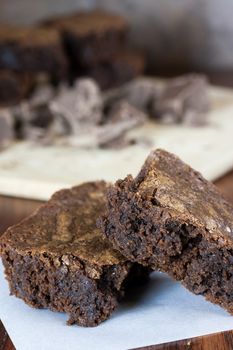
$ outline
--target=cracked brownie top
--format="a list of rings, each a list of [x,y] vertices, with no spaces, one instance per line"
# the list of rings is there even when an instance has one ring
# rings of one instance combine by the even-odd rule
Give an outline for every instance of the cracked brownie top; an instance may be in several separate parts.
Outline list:
[[[17,225],[8,229],[1,239],[1,246],[8,245],[12,248],[21,253],[28,252],[33,255],[40,254],[49,254],[55,257],[62,255],[64,259],[68,259],[68,254],[85,262],[99,266],[112,265],[125,262],[126,260],[121,254],[114,250],[109,242],[103,238],[101,232],[96,226],[96,219],[105,212],[106,200],[105,196],[108,185],[104,181],[84,184],[70,189],[61,190],[53,195],[49,202],[41,206],[34,214]]]

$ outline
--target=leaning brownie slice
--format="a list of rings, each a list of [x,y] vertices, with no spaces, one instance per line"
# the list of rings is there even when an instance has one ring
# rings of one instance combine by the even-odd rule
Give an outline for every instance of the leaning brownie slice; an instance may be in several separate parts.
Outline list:
[[[121,254],[114,250],[108,241],[102,237],[100,230],[96,228],[96,220],[105,210],[106,201],[105,197],[107,186],[104,182],[86,183],[68,190],[62,190],[56,193],[47,204],[42,205],[34,214],[17,225],[8,229],[1,239],[0,244],[0,251],[5,269],[5,273],[10,286],[11,293],[22,299],[32,307],[43,308],[48,308],[54,311],[66,312],[69,316],[69,324],[76,323],[83,326],[95,326],[109,317],[117,305],[118,299],[123,295],[126,284],[141,280],[146,276],[146,270],[138,265],[127,261]]]
[[[108,192],[108,203],[109,213],[102,222],[105,230],[105,235],[113,242],[115,247],[129,259],[150,267],[167,273],[175,279],[181,282],[193,293],[203,295],[212,302],[218,304],[233,314],[233,269],[232,265],[233,257],[233,208],[221,195],[215,186],[203,178],[201,174],[191,168],[174,155],[162,150],[156,150],[150,154],[139,174],[134,180],[130,175],[124,181],[118,181]]]

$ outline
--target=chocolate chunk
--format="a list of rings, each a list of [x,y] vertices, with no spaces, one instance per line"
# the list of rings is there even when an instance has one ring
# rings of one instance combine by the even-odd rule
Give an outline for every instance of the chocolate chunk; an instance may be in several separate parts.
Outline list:
[[[105,182],[93,182],[69,189],[60,191],[53,195],[49,202],[43,205],[32,215],[20,223],[8,229],[6,233],[0,239],[0,251],[5,269],[6,276],[12,294],[22,299],[31,306],[37,308],[47,308],[53,311],[66,312],[69,316],[68,324],[77,324],[83,326],[95,326],[108,318],[116,307],[120,298],[124,295],[125,288],[127,284],[131,285],[143,282],[148,274],[148,270],[137,264],[131,263],[115,250],[107,240],[103,238],[101,232],[96,226],[97,217],[106,211],[106,190],[108,186]]]
[[[11,144],[14,138],[14,121],[12,115],[8,109],[0,109],[0,149],[5,148]]]
[[[143,112],[132,106],[126,101],[120,101],[119,103],[115,104],[109,113],[106,119],[107,122],[102,127],[99,132],[98,138],[98,142],[99,146],[103,147],[107,147],[113,143],[115,143],[119,138],[125,145],[123,136],[130,130],[137,126],[141,125],[147,121],[147,115]],[[119,148],[119,141],[118,146]]]
[[[191,125],[201,125],[206,123],[205,117],[209,107],[209,102],[207,88],[208,84],[205,76],[192,74],[173,79],[170,80],[162,93],[159,97],[154,99],[151,105],[151,113],[153,118],[159,121],[167,124],[170,123],[185,123]]]
[[[131,141],[124,138],[126,132],[142,124],[146,121],[147,116],[142,112],[138,110],[124,101],[122,101],[116,104],[105,120],[105,124],[94,126],[89,126],[80,129],[80,132],[74,136],[69,137],[60,142],[71,145],[84,148],[96,148],[100,147],[105,148],[109,148],[125,146]]]
[[[135,107],[148,113],[148,109],[153,99],[158,99],[161,93],[162,89],[161,85],[152,79],[146,78],[138,78],[128,83],[119,88],[112,91],[107,92],[104,97],[105,107],[106,108],[121,100],[126,100],[130,104]]]
[[[173,278],[179,281],[193,293],[203,295],[206,299],[223,307],[233,314],[232,274],[233,270],[232,266],[233,254],[233,207],[221,195],[215,186],[203,178],[201,174],[191,168],[174,155],[162,150],[156,150],[150,154],[137,177],[128,176],[125,180],[120,180],[108,190],[108,213],[102,223],[106,236],[122,254],[130,260],[167,273]]]

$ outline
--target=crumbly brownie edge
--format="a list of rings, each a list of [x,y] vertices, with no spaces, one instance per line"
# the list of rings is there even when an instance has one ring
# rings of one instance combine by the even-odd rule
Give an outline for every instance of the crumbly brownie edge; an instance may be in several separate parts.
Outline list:
[[[119,181],[109,189],[108,196],[108,201],[109,211],[108,215],[99,222],[105,235],[121,253],[129,259],[150,267],[156,270],[160,270],[167,273],[174,279],[179,281],[193,293],[203,295],[206,299],[223,307],[233,314],[232,274],[232,270],[231,266],[233,258],[233,251],[227,245],[221,244],[216,240],[211,239],[211,237],[204,229],[188,223],[173,217],[172,213],[165,208],[160,207],[158,202],[154,199],[150,202],[146,199],[141,197],[137,190],[136,185],[132,177],[127,177],[124,181]]]
[[[98,267],[85,265],[85,263],[74,258],[69,257],[69,262],[66,256],[60,257],[52,256],[46,253],[43,254],[19,253],[15,250],[7,246],[2,246],[1,249],[2,260],[5,268],[5,274],[9,283],[11,294],[23,299],[29,305],[36,308],[44,308],[69,314],[68,324],[77,324],[81,326],[96,326],[108,318],[116,307],[120,298],[124,296],[124,290],[127,283],[132,284],[136,279],[140,280],[147,275],[146,270],[136,264],[128,262],[117,265],[112,265],[103,267],[100,277],[96,278],[94,276]]]

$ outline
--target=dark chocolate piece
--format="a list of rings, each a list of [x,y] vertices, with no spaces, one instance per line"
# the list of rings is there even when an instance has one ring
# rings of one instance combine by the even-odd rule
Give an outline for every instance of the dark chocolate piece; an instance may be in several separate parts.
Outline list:
[[[143,111],[149,114],[149,108],[151,104],[154,99],[158,99],[163,90],[162,86],[153,79],[149,78],[141,77],[134,80],[125,84],[119,88],[105,92],[104,99],[104,105],[106,110],[116,103],[123,100],[127,101],[130,104],[138,109]]]
[[[148,116],[143,112],[137,109],[126,101],[120,101],[115,104],[109,112],[106,118],[106,123],[99,128],[98,137],[98,145],[101,147],[107,147],[114,146],[116,143],[118,148],[119,148],[121,142],[124,146],[126,145],[124,137],[127,131],[131,130],[136,127],[143,124],[147,121]]]
[[[97,84],[91,79],[87,79],[83,78],[76,81],[75,85],[71,88],[64,87],[60,91],[56,97],[51,101],[50,106],[50,110],[54,113],[62,116],[66,120],[68,125],[70,125],[70,130],[71,134],[79,134],[83,126],[96,125],[101,121],[102,115],[102,98],[101,93]]]
[[[66,49],[72,63],[75,67],[79,66],[83,68],[92,66],[104,61],[109,60],[116,54],[124,38],[128,28],[127,21],[122,17],[118,15],[115,15],[101,11],[94,11],[90,12],[80,12],[47,20],[44,25],[57,29],[61,32]]]
[[[209,108],[209,101],[207,89],[208,85],[206,77],[202,75],[189,74],[189,75],[180,77],[169,80],[164,90],[158,98],[155,98],[151,105],[151,113],[154,118],[163,123],[169,124],[170,123],[185,123],[189,125],[198,126],[206,123],[206,113]]]
[[[179,281],[193,293],[203,295],[206,299],[223,307],[233,314],[233,291],[232,276],[233,270],[232,266],[233,254],[233,208],[221,195],[215,186],[203,178],[201,174],[191,168],[174,155],[162,150],[156,150],[150,154],[139,174],[134,180],[130,175],[124,180],[120,180],[108,190],[108,214],[102,222],[106,236],[123,255],[129,259],[150,267],[167,273],[172,277]]]
[[[89,76],[96,80],[102,89],[105,90],[111,88],[120,86],[125,83],[143,74],[145,67],[145,56],[141,53],[137,52],[123,51],[117,54],[112,60],[105,62],[99,64],[88,69],[84,70],[83,75]]]
[[[73,145],[78,147],[87,148],[119,148],[128,144],[129,144],[130,140],[126,140],[125,135],[128,131],[142,124],[146,121],[147,117],[143,112],[130,105],[126,101],[122,101],[117,104],[115,104],[114,108],[109,112],[107,117],[102,125],[88,125],[85,127],[80,126],[79,133],[72,137],[68,137],[63,140],[63,144]]]
[[[119,299],[123,296],[126,284],[143,281],[147,275],[147,269],[128,261],[112,247],[110,243],[102,237],[100,230],[96,226],[96,220],[106,210],[106,192],[108,185],[103,182],[93,182],[55,193],[49,202],[43,205],[32,215],[20,223],[8,229],[0,241],[0,251],[5,269],[6,277],[9,283],[11,293],[22,299],[32,307],[49,309],[69,314],[69,324],[77,324],[83,326],[95,326],[108,318],[116,307]]]

